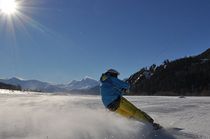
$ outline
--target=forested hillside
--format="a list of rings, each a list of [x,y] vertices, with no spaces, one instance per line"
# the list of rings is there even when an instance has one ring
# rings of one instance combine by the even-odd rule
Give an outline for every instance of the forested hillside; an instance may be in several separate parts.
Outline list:
[[[201,54],[197,56],[186,57],[172,61],[166,60],[161,65],[157,66],[155,64],[147,68],[143,68],[139,71],[131,76],[128,80],[128,81],[131,85],[131,94],[136,95],[197,95],[203,95],[210,95],[210,49],[208,49],[208,50]]]

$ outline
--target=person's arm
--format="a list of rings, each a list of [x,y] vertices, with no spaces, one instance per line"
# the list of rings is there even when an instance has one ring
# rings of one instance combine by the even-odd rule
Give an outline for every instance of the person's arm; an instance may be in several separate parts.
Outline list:
[[[128,90],[129,88],[129,84],[123,81],[118,79],[119,78],[111,78],[111,80],[114,86],[118,89],[123,92],[127,92],[125,91],[123,90]]]

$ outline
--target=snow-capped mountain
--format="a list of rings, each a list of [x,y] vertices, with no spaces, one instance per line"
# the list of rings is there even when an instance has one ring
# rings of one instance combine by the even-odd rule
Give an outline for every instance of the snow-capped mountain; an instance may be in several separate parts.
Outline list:
[[[99,85],[99,82],[91,78],[87,77],[85,78],[80,81],[73,80],[73,81],[66,86],[66,89],[71,90],[82,90],[89,89],[95,87]]]
[[[68,84],[60,84],[62,85],[53,84],[36,80],[25,80],[18,78],[14,78],[16,77],[9,79],[0,79],[0,82],[13,85],[20,86],[24,90],[31,90],[35,91],[50,92],[71,92],[73,90],[84,90],[93,88],[99,85],[99,82],[91,78],[87,77],[79,81],[74,80]]]
[[[6,83],[8,84],[22,86],[20,87],[24,90],[27,90],[40,91],[45,92],[55,92],[66,91],[65,89],[57,87],[57,86],[51,84],[46,82],[42,82],[37,80],[25,80],[18,78],[12,77],[14,78],[8,79],[0,79],[0,82]]]
[[[10,79],[1,79],[0,82],[1,82],[14,85],[19,85],[23,88],[21,89],[29,89],[34,90],[38,88],[44,88],[50,84],[42,82],[35,80],[25,80],[14,77]]]

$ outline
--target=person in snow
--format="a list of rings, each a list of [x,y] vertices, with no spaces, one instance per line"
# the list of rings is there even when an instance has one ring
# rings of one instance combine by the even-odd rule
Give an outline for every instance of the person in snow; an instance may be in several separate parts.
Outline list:
[[[125,117],[134,119],[136,120],[147,124],[147,123],[151,124],[154,128],[154,129],[158,129],[162,127],[158,124],[153,122],[155,121],[147,114],[139,109],[130,102],[125,98],[121,95],[123,95],[123,93],[128,93],[129,88],[129,84],[119,79],[118,78],[119,72],[113,69],[111,69],[104,73],[103,73],[100,79],[101,83],[100,86],[100,90],[102,98],[103,103],[107,109],[108,108],[111,111],[113,111]]]

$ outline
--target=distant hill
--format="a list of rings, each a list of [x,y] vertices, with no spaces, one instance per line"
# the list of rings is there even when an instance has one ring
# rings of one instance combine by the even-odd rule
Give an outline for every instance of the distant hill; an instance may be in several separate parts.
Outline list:
[[[77,94],[82,95],[100,95],[100,89],[99,85],[96,86],[88,89],[78,90],[73,90],[72,89],[71,94],[76,94],[79,95]]]
[[[18,78],[12,77],[14,78],[6,79],[0,79],[0,82],[7,84],[10,84],[15,86],[19,86],[24,90],[42,92],[60,92],[64,93],[81,92],[89,94],[87,95],[92,94],[94,92],[92,88],[94,88],[99,85],[99,82],[95,80],[88,77],[86,77],[80,81],[76,81],[76,80],[73,81],[68,84],[53,84],[36,80],[23,80]],[[91,93],[87,92],[89,91],[93,91]]]
[[[21,90],[21,88],[22,87],[13,85],[2,83],[0,81],[0,89],[4,89],[13,90]]]
[[[172,61],[166,60],[162,64],[158,66],[154,65],[154,64],[147,68],[143,68],[139,71],[134,74],[127,80],[131,85],[131,94],[136,95],[192,95],[201,96],[205,95],[210,96],[210,49],[208,49],[200,55],[188,57],[183,58]]]
[[[94,87],[99,85],[99,82],[96,80],[89,77],[86,77],[81,80],[79,81],[74,80],[71,82],[67,84],[59,85],[59,87],[64,88],[68,90],[88,90]]]
[[[14,78],[6,79],[0,79],[0,82],[7,83],[5,84],[10,84],[18,86],[22,86],[20,87],[24,90],[32,91],[45,92],[54,92],[67,91],[64,89],[60,88],[56,86],[46,82],[42,82],[37,80],[23,80],[18,78],[12,77]]]

